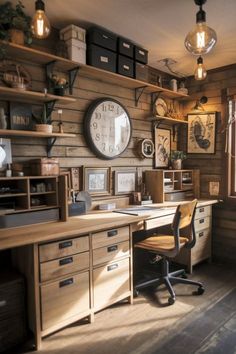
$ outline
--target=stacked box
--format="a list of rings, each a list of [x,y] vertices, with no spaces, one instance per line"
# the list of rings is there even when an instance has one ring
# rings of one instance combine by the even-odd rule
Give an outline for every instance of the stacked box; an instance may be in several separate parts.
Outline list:
[[[60,39],[64,40],[66,43],[68,52],[68,56],[70,60],[77,62],[81,64],[86,64],[86,30],[77,26],[73,25],[69,25],[60,31]]]

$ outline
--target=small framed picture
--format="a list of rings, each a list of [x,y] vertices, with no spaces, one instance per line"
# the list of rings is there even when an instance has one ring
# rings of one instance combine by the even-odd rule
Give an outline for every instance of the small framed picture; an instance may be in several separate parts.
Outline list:
[[[158,168],[167,168],[169,164],[169,160],[171,148],[171,131],[168,129],[161,129],[157,127],[155,127],[155,167]]]
[[[110,193],[110,168],[100,168],[88,167],[84,167],[83,170],[83,189],[88,192],[92,195],[109,195]]]
[[[71,186],[74,191],[79,191],[80,189],[80,168],[78,167],[73,167],[70,169],[71,175]]]
[[[127,171],[121,170],[117,170],[115,171],[114,180],[114,187],[115,195],[124,194],[129,194],[135,192],[137,183],[137,171],[134,169],[130,170],[125,170]]]
[[[15,102],[11,102],[9,103],[10,121],[10,129],[15,130],[32,130],[33,126],[32,121],[32,109],[31,105],[24,103]]]
[[[196,154],[215,154],[216,136],[216,112],[200,112],[202,113],[188,114],[188,130],[187,149],[187,153]]]

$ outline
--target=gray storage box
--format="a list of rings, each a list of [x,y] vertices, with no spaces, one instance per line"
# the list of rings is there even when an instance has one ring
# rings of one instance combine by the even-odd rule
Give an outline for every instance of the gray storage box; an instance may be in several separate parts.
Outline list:
[[[94,26],[94,27],[89,28],[87,32],[87,43],[90,44],[95,44],[102,47],[113,51],[116,52],[117,48],[117,36],[112,33],[101,28],[97,27]]]
[[[87,64],[109,71],[114,72],[116,72],[116,62],[117,54],[109,50],[102,48],[96,45],[92,44],[93,45],[89,45],[87,53]]]

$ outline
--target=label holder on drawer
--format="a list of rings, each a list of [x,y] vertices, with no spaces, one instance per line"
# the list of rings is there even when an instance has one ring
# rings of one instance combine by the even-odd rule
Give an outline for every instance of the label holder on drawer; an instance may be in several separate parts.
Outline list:
[[[67,248],[72,246],[72,240],[68,241],[66,241],[60,242],[58,248],[59,246],[59,249]]]
[[[108,253],[111,252],[118,250],[118,245],[113,245],[108,247],[107,246],[107,251]]]
[[[73,263],[73,257],[69,257],[59,260],[59,266],[63,266],[68,264]]]
[[[73,278],[69,278],[65,280],[59,282],[59,286],[60,288],[71,285],[74,283],[74,279]]]
[[[112,237],[117,235],[118,234],[118,230],[117,229],[115,230],[111,230],[107,232],[107,237]]]
[[[111,271],[117,269],[118,268],[118,264],[116,263],[117,264],[113,264],[109,266],[107,266],[107,271]]]

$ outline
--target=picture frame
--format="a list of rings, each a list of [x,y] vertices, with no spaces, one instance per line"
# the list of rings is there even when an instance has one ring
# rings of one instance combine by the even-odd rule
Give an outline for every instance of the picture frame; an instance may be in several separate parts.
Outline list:
[[[109,167],[105,168],[101,167],[84,167],[83,170],[83,190],[87,191],[88,192],[93,196],[100,195],[110,195],[110,169]]]
[[[12,163],[12,159],[11,144],[11,140],[9,139],[0,138],[0,171],[5,170],[7,166],[7,165]]]
[[[80,167],[72,167],[70,168],[71,182],[71,188],[75,191],[79,191],[80,189]]]
[[[9,105],[10,128],[12,130],[31,130],[33,129],[32,116],[32,106],[26,103],[16,102],[10,102]]]
[[[169,160],[171,149],[171,130],[167,129],[157,128],[159,127],[155,126],[154,134],[155,140],[155,168],[167,168],[169,164]]]
[[[114,171],[114,191],[115,195],[126,194],[130,194],[136,191],[137,183],[137,173],[136,169],[130,169],[128,170],[118,170]]]
[[[216,148],[216,112],[201,112],[199,113],[194,113],[188,114],[188,127],[187,148],[187,154],[215,154]]]

